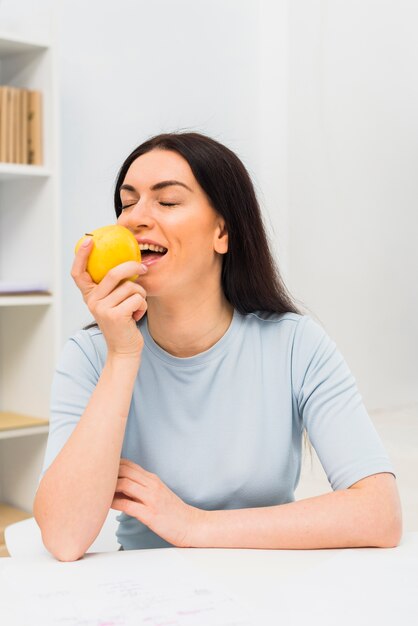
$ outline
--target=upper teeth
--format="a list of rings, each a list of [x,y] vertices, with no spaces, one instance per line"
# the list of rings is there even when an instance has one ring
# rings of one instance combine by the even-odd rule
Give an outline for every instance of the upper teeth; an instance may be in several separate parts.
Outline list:
[[[166,248],[156,245],[146,243],[144,244],[140,243],[139,246],[141,251],[146,250],[148,250],[160,252],[165,252],[166,250]]]

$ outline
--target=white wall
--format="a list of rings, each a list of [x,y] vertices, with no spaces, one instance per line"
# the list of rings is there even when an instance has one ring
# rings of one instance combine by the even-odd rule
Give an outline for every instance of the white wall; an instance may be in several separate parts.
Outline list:
[[[61,16],[62,131],[63,223],[65,235],[64,258],[64,333],[70,333],[89,319],[68,274],[73,254],[72,245],[85,231],[113,221],[112,194],[116,173],[124,159],[134,147],[153,134],[178,129],[195,129],[209,134],[236,150],[256,178],[260,175],[259,162],[263,147],[260,137],[260,109],[265,101],[260,98],[259,2],[253,0],[177,1],[133,1],[111,2],[74,0],[65,4]]]
[[[402,0],[334,0],[330,2],[315,0],[299,0],[290,4],[289,175],[290,203],[290,253],[291,285],[294,292],[323,323],[340,348],[355,375],[369,410],[407,405],[418,401],[418,225],[417,210],[418,188],[418,117],[418,40],[417,36],[418,2]]]
[[[348,361],[369,409],[399,406],[418,401],[417,300],[417,263],[415,206],[418,194],[416,128],[418,43],[415,34],[418,4],[405,0],[323,0],[169,0],[69,1],[37,0],[37,11],[54,7],[57,14],[58,52],[61,69],[61,128],[63,243],[63,339],[90,319],[69,276],[73,244],[84,231],[112,221],[112,185],[121,162],[132,148],[154,133],[181,128],[201,130],[221,140],[238,152],[253,175],[266,215],[281,268],[292,292],[324,325]],[[32,0],[3,0],[0,6],[0,20],[18,20],[34,10]]]
[[[64,0],[56,4],[51,0],[37,0],[36,9],[40,13],[53,9],[56,15],[55,23],[61,83],[61,142],[63,253],[63,339],[91,319],[69,275],[75,243],[84,232],[114,220],[112,205],[113,185],[121,163],[134,147],[153,134],[180,129],[202,131],[226,144],[238,153],[252,174],[264,208],[269,232],[275,232],[274,245],[278,248],[278,232],[282,232],[280,245],[285,246],[285,228],[281,228],[277,203],[286,205],[287,190],[285,184],[279,189],[269,183],[271,177],[262,174],[273,169],[285,180],[287,149],[286,141],[282,141],[279,151],[273,144],[276,133],[281,137],[286,135],[286,89],[287,59],[284,54],[276,64],[274,51],[280,48],[287,35],[286,3],[273,3],[268,0],[122,0],[118,2],[98,0]],[[19,20],[35,10],[30,0],[4,0],[0,7],[0,17],[19,27]],[[277,43],[273,36],[267,37],[260,34],[280,35]],[[269,82],[260,79],[266,76],[275,77]],[[269,120],[273,120],[274,134],[269,125]]]

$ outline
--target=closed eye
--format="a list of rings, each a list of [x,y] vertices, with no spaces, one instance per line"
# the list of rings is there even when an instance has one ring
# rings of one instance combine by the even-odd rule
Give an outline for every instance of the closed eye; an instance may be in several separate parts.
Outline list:
[[[179,204],[177,203],[172,203],[160,202],[160,205],[165,206],[176,206]],[[121,209],[122,211],[136,204],[137,203],[133,202],[132,203],[125,205],[121,206]]]

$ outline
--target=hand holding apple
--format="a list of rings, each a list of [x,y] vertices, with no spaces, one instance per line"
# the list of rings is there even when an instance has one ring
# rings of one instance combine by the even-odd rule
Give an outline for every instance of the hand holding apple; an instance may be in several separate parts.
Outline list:
[[[134,280],[147,272],[147,267],[139,263],[140,255],[139,247],[132,233],[123,227],[105,227],[107,237],[97,240],[97,232],[104,230],[98,229],[80,240],[76,247],[76,254],[71,273],[76,284],[80,290],[89,309],[104,335],[108,348],[108,355],[139,356],[143,346],[143,339],[136,323],[147,311],[146,290]],[[123,252],[111,244],[106,248],[106,240],[109,244],[108,234],[113,232],[122,238],[118,240]],[[129,244],[129,239],[123,231],[126,231],[133,238],[135,245]],[[95,249],[99,254],[94,257],[94,263],[89,263]],[[122,233],[118,228],[123,228]]]
[[[131,231],[120,225],[115,224],[96,229],[82,237],[77,243],[75,249],[75,254],[87,236],[92,237],[94,246],[88,259],[87,266],[87,270],[95,283],[99,283],[104,277],[110,269],[126,261],[132,261],[141,262],[141,253],[138,243]],[[139,277],[137,275],[129,278],[131,280],[135,280]]]

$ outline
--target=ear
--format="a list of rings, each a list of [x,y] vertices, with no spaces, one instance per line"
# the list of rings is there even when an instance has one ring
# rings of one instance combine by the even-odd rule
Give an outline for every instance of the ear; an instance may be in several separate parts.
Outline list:
[[[224,221],[220,221],[215,231],[214,238],[214,250],[220,254],[225,254],[228,250],[228,234],[226,226]]]

